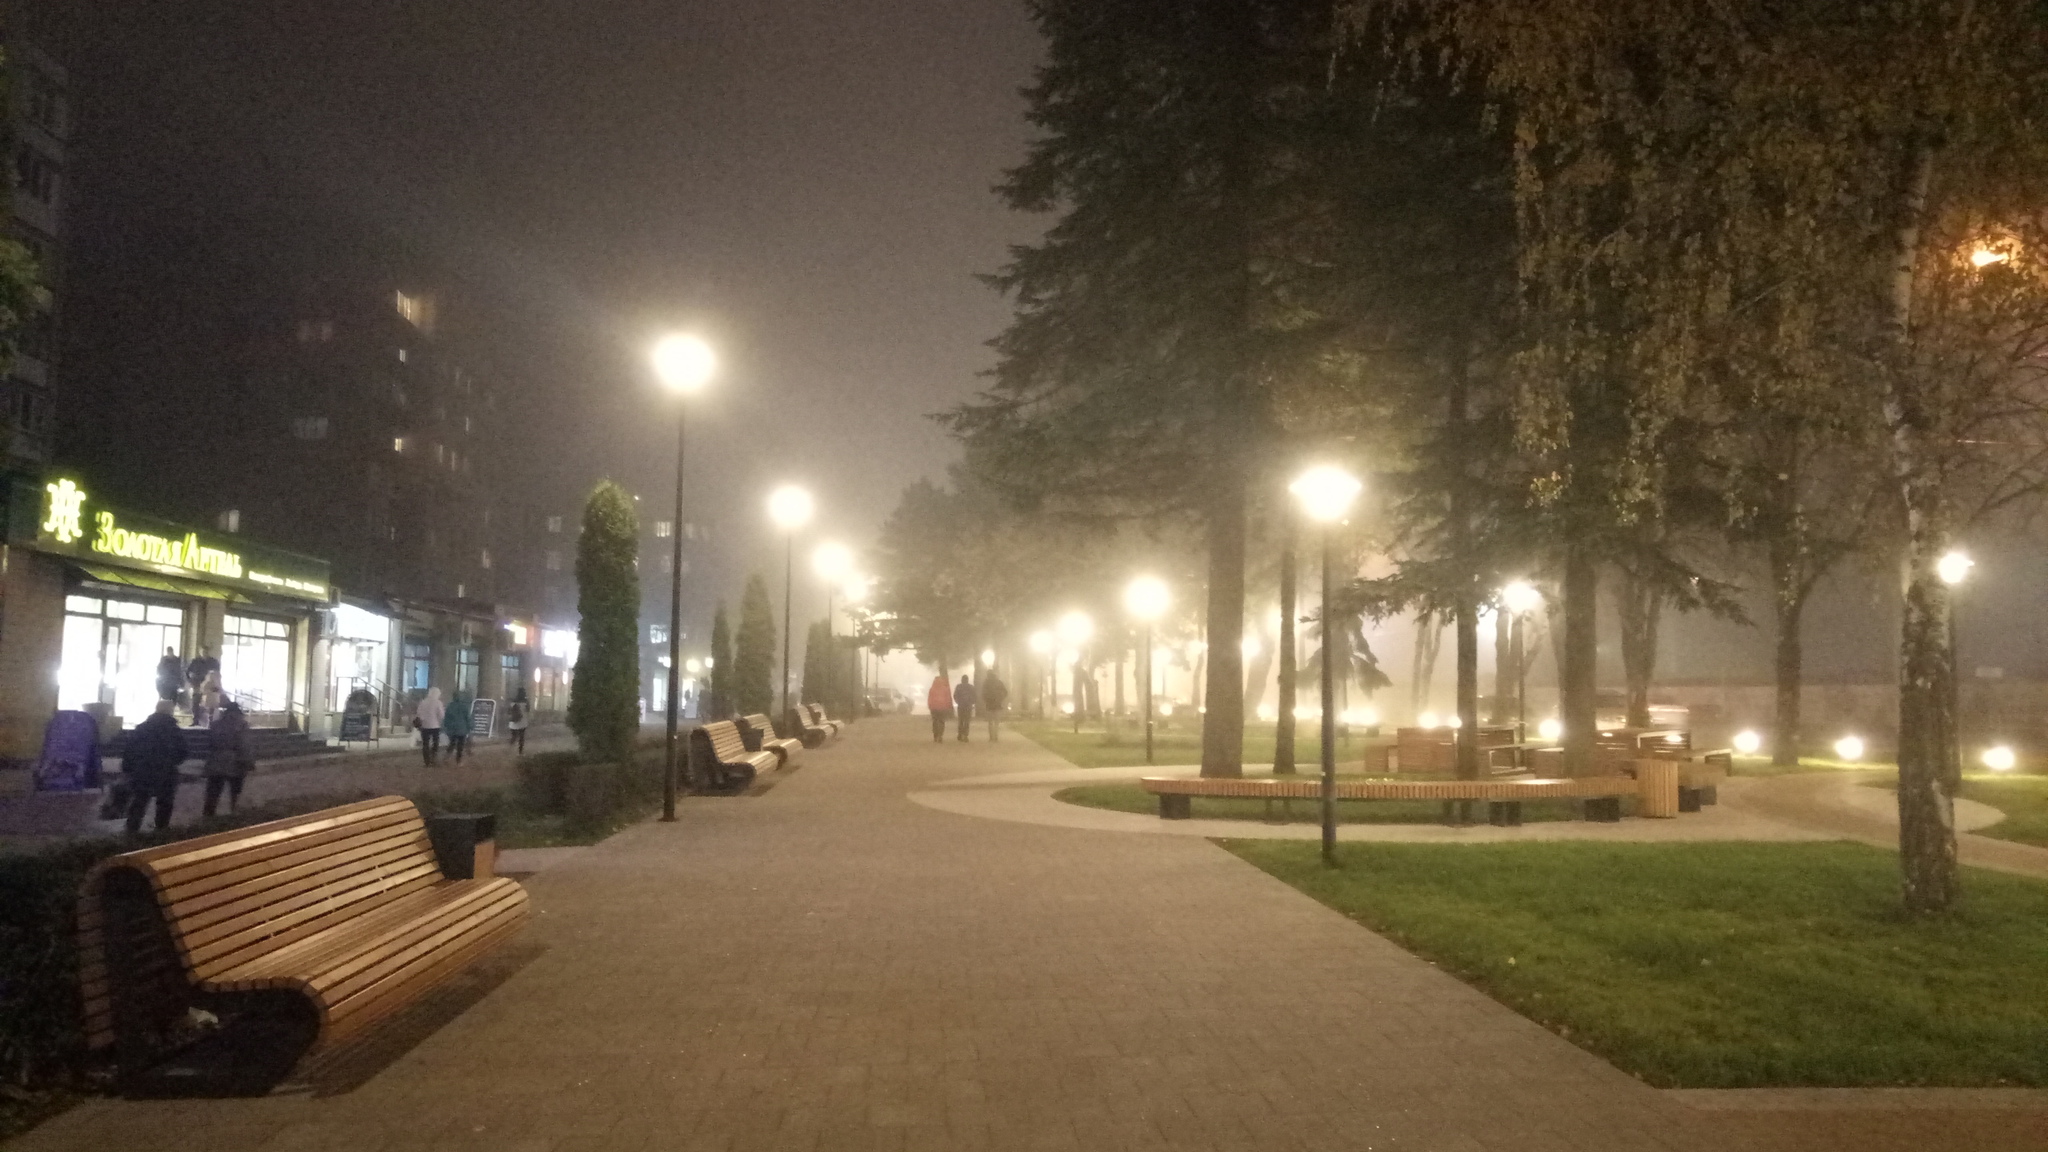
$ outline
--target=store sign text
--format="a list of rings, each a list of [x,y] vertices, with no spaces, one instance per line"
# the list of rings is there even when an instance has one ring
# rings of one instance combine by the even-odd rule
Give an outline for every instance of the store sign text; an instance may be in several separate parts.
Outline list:
[[[96,532],[91,548],[95,552],[130,560],[185,569],[193,572],[238,579],[245,575],[241,554],[201,545],[196,533],[188,533],[180,540],[119,527],[115,515],[108,511],[99,511],[94,517]]]

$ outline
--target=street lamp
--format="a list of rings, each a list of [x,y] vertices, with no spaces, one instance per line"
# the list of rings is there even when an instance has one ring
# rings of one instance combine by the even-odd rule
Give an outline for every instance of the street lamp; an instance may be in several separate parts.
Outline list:
[[[1080,728],[1082,708],[1081,669],[1080,648],[1092,637],[1094,625],[1091,618],[1084,611],[1074,610],[1063,615],[1056,626],[1060,640],[1075,654],[1071,668],[1074,730],[1077,735]]]
[[[1144,719],[1145,755],[1147,765],[1154,763],[1154,729],[1156,713],[1153,704],[1153,665],[1152,634],[1154,624],[1170,605],[1170,591],[1162,581],[1153,576],[1140,576],[1133,579],[1125,589],[1125,609],[1142,623],[1141,649],[1144,655],[1141,696]]]
[[[1333,582],[1333,540],[1335,524],[1342,519],[1363,487],[1358,479],[1339,467],[1324,465],[1308,469],[1289,486],[1306,516],[1321,524],[1321,608],[1324,636],[1321,647],[1320,720],[1322,858],[1325,866],[1336,866],[1335,707],[1333,647],[1329,609]]]
[[[793,713],[791,709],[789,692],[791,639],[794,533],[810,521],[814,511],[814,502],[807,490],[794,485],[785,485],[773,490],[768,500],[768,509],[772,521],[785,532],[786,540],[785,571],[785,615],[783,633],[782,678],[782,712],[784,724],[791,724]]]
[[[683,574],[682,539],[686,403],[679,402],[676,407],[677,437],[675,499],[671,531],[671,609],[668,634],[669,649],[666,679],[666,728],[662,821],[675,821],[679,750],[678,725],[680,696],[679,665],[681,578]],[[649,354],[656,377],[680,399],[700,390],[717,371],[716,354],[702,338],[687,334],[671,334],[659,340]]]
[[[1517,680],[1517,742],[1526,739],[1526,680],[1524,626],[1525,617],[1541,607],[1542,595],[1527,581],[1515,580],[1501,589],[1501,604],[1510,614],[1510,661],[1515,668]]]

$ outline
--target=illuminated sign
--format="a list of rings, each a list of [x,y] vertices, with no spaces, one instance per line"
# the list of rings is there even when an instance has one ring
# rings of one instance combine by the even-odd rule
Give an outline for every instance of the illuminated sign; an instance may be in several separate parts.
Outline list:
[[[13,484],[8,510],[8,539],[43,551],[176,576],[188,576],[208,582],[299,599],[326,602],[329,597],[328,567],[323,561],[208,535],[183,527],[127,514],[95,502],[76,480],[59,476],[35,487],[24,481]]]

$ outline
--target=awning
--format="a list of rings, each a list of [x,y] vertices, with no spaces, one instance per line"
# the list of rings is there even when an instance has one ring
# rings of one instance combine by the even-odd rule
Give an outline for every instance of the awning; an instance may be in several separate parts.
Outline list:
[[[127,569],[74,563],[73,568],[89,579],[102,584],[128,587],[180,596],[211,599],[234,603],[254,603],[251,598],[228,588],[197,581]]]

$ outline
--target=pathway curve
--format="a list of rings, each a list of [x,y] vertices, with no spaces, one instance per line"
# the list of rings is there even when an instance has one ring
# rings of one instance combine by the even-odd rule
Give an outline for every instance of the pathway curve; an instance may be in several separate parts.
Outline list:
[[[165,1102],[91,1101],[17,1141],[17,1152],[201,1150],[220,1152],[722,1149],[1080,1149],[1797,1150],[2014,1152],[2048,1146],[2048,1113],[2019,1109],[1794,1107],[1775,1102],[1702,1107],[1641,1084],[1199,838],[1115,835],[969,818],[906,802],[904,794],[961,774],[1057,768],[1052,755],[1025,741],[933,745],[919,720],[868,721],[759,798],[690,800],[676,824],[644,823],[530,878],[537,914],[524,945],[539,954],[488,995],[355,1090],[335,1095]]]

